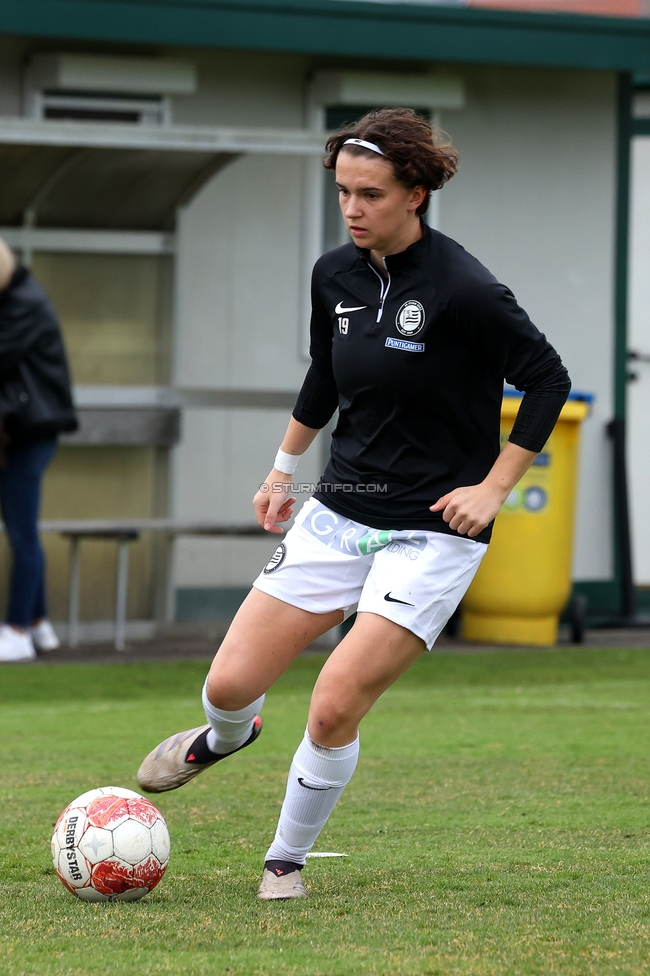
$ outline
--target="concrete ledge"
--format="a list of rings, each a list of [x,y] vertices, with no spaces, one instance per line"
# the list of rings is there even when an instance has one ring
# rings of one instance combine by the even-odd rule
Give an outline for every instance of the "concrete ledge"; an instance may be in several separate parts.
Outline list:
[[[101,407],[83,407],[78,410],[79,428],[74,433],[60,435],[60,446],[146,446],[169,447],[175,445],[180,440],[180,409],[173,407],[145,407],[141,408]]]

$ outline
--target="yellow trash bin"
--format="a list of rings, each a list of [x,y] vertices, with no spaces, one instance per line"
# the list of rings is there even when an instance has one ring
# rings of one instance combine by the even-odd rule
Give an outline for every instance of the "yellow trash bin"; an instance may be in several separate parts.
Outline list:
[[[462,603],[462,637],[469,641],[500,644],[553,645],[557,639],[559,617],[570,595],[572,547],[579,435],[581,423],[589,413],[591,398],[588,394],[572,394],[563,408],[555,428],[543,450],[507,499],[496,521],[488,551]],[[501,417],[501,441],[505,443],[511,431],[521,400],[521,395],[504,395]]]

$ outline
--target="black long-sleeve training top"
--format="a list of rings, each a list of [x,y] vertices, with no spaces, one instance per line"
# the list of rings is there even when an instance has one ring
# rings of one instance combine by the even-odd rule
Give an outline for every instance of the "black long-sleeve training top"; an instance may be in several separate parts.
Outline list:
[[[77,430],[78,424],[72,399],[70,375],[61,331],[55,311],[44,290],[25,267],[17,266],[7,287],[0,292],[0,415],[12,445],[36,438],[51,436],[59,432]]]
[[[316,263],[312,277],[311,364],[293,412],[294,419],[311,428],[324,428],[338,406],[340,416],[332,437],[331,457],[315,494],[333,511],[378,529],[424,529],[456,534],[429,506],[454,488],[477,484],[487,476],[500,451],[500,414],[504,379],[525,394],[509,440],[528,450],[540,452],[551,433],[570,390],[570,380],[558,354],[517,303],[512,293],[456,242],[423,224],[423,236],[403,252],[385,257],[386,275],[382,275],[370,261],[370,252],[351,243],[325,254]],[[491,524],[475,538],[489,542]]]

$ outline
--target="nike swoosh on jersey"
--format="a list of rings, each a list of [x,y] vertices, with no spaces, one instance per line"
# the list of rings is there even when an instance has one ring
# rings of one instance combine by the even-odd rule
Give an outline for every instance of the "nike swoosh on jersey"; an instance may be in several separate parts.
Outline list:
[[[367,308],[367,306],[350,307],[348,308],[344,307],[342,302],[339,302],[335,309],[335,314],[341,314],[348,313]]]
[[[413,607],[414,604],[391,597],[390,591],[384,596],[384,600],[388,602],[393,602]]]
[[[310,786],[304,782],[302,777],[298,777],[298,783],[305,788],[316,791],[324,791],[328,790],[332,788],[331,786],[319,787],[314,786]]]

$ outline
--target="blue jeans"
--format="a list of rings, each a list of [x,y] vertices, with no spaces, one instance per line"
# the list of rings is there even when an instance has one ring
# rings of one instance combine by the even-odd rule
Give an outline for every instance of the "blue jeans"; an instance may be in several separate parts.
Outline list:
[[[42,476],[56,449],[56,437],[52,436],[11,448],[7,452],[6,468],[0,472],[0,506],[13,557],[10,587],[10,594],[6,622],[17,627],[28,628],[34,620],[38,620],[47,616],[45,591],[45,562],[37,527],[40,504]]]

